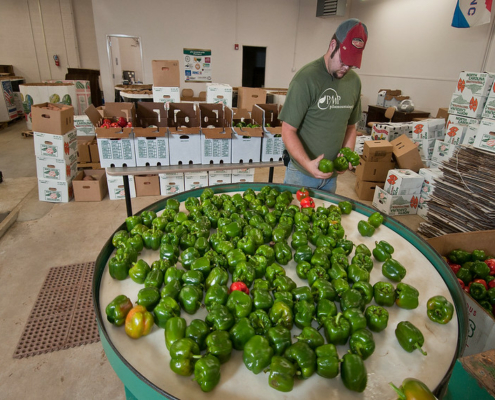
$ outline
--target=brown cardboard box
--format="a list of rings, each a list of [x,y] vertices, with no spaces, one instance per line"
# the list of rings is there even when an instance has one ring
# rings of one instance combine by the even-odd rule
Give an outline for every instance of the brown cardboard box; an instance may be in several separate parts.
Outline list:
[[[372,201],[374,196],[375,188],[377,187],[384,188],[384,182],[375,182],[365,181],[358,179],[356,179],[355,187],[355,191],[357,195],[360,200]]]
[[[136,120],[134,103],[116,102],[118,103],[105,103],[105,105],[96,108],[91,104],[85,111],[85,113],[89,118],[95,127],[95,131],[98,137],[118,138],[123,136],[128,137],[132,132],[132,128],[127,127],[123,128],[102,128],[100,127],[104,119],[107,118],[115,122],[119,117],[123,117],[134,126],[136,126]]]
[[[260,88],[238,87],[238,97],[237,108],[251,111],[255,104],[266,104],[266,90]]]
[[[151,196],[155,196],[160,195],[160,190],[159,175],[137,175],[133,178],[135,179],[136,193],[136,197]]]
[[[466,346],[463,356],[477,354],[492,348],[495,341],[495,319],[468,294],[464,292],[469,321]],[[450,234],[428,239],[427,241],[441,256],[446,256],[448,252],[454,249],[460,248],[470,252],[476,249],[484,250],[486,254],[495,254],[495,230],[479,231]]]
[[[100,161],[97,143],[96,137],[89,145],[89,149],[92,163],[99,163]]]
[[[404,134],[390,142],[393,146],[393,154],[396,161],[399,167],[403,169],[410,169],[417,173],[424,165],[419,152],[416,144],[409,139],[407,135]]]
[[[90,163],[91,161],[90,145],[93,141],[94,137],[77,137],[77,162],[80,163]]]
[[[51,134],[62,135],[74,129],[74,107],[62,104],[44,103],[32,105],[31,109],[32,121],[32,130],[36,132],[50,133]]]
[[[389,170],[395,168],[395,162],[391,161],[375,162],[366,161],[360,156],[360,164],[356,168],[355,174],[357,179],[364,181],[373,182],[385,182],[387,175]]]
[[[386,140],[376,140],[372,141],[366,141],[364,142],[362,158],[366,161],[374,162],[383,161],[391,161],[392,158],[393,148],[392,144]]]
[[[94,201],[100,201],[104,199],[108,192],[106,174],[104,169],[100,170],[84,170],[79,172],[73,180],[74,200],[87,202]],[[94,178],[94,180],[82,180],[86,176],[90,176]]]
[[[447,123],[449,116],[448,108],[439,108],[437,113],[436,118],[444,118]]]
[[[180,87],[180,75],[179,60],[152,60],[153,85],[157,87]]]

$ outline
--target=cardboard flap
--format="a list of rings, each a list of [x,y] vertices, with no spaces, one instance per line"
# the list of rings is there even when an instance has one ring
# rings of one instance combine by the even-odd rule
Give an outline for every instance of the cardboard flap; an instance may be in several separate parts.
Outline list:
[[[168,114],[165,103],[143,102],[138,102],[137,105],[136,116],[137,122],[136,126],[142,128],[147,128],[152,125],[159,127],[168,127]]]
[[[172,103],[169,105],[168,116],[168,122],[170,127],[175,127],[176,130],[186,128],[200,128],[200,114],[199,109],[194,108],[194,104],[186,103]],[[200,129],[196,129],[198,134]]]
[[[252,109],[251,116],[255,124],[262,126],[264,125],[263,117],[264,115],[263,109],[258,106],[259,105],[254,105]]]
[[[495,230],[489,230],[485,231],[477,231],[449,234],[425,240],[439,253],[444,256],[452,250],[461,248],[469,252],[478,249],[483,250],[488,254],[495,254]]]
[[[128,139],[130,138],[133,131],[133,128],[96,128],[95,130],[98,139]]]
[[[386,96],[398,96],[402,94],[401,90],[395,89],[397,90],[385,89],[380,89],[379,92],[383,92],[384,91],[386,92]]]
[[[223,127],[221,128],[208,128],[202,129],[202,132],[207,139],[231,139],[232,137],[232,128],[228,127]]]
[[[225,124],[224,119],[224,112],[222,104],[200,104],[199,107],[200,111],[201,123],[201,127],[204,128],[209,127],[207,126],[222,127],[223,128]]]
[[[233,119],[241,120],[244,119],[250,119],[251,117],[250,113],[248,110],[242,109],[236,109],[234,112]]]
[[[85,111],[85,113],[89,118],[92,123],[95,127],[100,125],[99,124],[102,117],[100,113],[92,103]]]
[[[157,87],[180,87],[180,77],[179,60],[152,60],[153,85]]]
[[[166,135],[168,131],[166,127],[156,128],[147,128],[135,127],[134,129],[134,133],[135,137],[157,138],[162,137],[166,137]]]
[[[241,127],[234,127],[235,131],[237,135],[243,136],[256,137],[262,138],[263,137],[263,133],[262,128],[249,128],[245,127],[239,128]]]

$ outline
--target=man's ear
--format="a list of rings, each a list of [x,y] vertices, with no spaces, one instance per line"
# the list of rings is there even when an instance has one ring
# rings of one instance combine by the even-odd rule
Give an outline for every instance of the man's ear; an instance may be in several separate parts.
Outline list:
[[[329,53],[331,54],[335,49],[337,45],[337,41],[334,39],[332,39],[329,45]]]

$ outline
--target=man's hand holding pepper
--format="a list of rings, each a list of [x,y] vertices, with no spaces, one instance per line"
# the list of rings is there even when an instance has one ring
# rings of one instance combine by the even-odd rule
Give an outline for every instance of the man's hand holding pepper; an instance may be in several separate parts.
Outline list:
[[[321,179],[328,179],[333,175],[333,171],[328,173],[322,172],[319,168],[320,161],[324,158],[324,154],[319,155],[316,159],[308,161],[304,167],[304,168],[316,178]]]

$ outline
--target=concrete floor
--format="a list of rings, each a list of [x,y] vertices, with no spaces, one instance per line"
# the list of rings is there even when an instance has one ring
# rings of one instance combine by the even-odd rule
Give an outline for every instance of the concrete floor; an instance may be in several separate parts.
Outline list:
[[[3,173],[4,182],[0,184],[0,213],[15,210],[17,216],[13,224],[0,239],[0,298],[3,305],[0,309],[0,398],[7,399],[33,398],[40,399],[125,399],[124,387],[109,363],[100,343],[92,344],[23,359],[16,359],[12,357],[39,292],[50,267],[95,261],[104,243],[126,216],[125,200],[110,201],[108,197],[98,203],[69,202],[62,205],[38,201],[36,170],[33,141],[33,137],[23,138],[20,133],[26,129],[24,121],[19,121],[0,131],[0,169]],[[351,172],[339,176],[337,193],[356,200],[354,189],[355,177]],[[158,196],[137,198],[132,201],[134,213],[162,198]],[[416,215],[399,217],[400,222],[416,231],[422,219]],[[258,169],[254,181],[268,181],[268,169]],[[273,182],[282,183],[284,168],[276,168]]]

